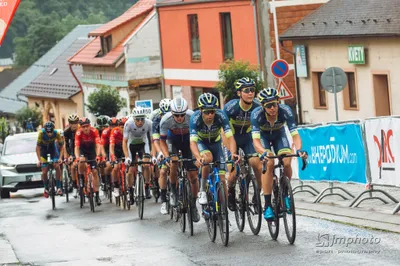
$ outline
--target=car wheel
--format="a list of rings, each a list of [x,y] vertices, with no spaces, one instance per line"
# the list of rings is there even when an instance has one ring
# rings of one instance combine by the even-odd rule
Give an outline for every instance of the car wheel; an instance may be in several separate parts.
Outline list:
[[[0,187],[0,198],[4,199],[6,198],[10,198],[10,192],[8,190],[2,189]]]

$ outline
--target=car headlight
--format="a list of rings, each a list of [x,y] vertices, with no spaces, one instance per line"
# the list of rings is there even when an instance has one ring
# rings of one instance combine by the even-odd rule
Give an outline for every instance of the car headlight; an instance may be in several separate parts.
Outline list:
[[[2,168],[6,168],[10,169],[11,168],[15,168],[16,165],[12,164],[5,163],[1,163],[0,166]]]

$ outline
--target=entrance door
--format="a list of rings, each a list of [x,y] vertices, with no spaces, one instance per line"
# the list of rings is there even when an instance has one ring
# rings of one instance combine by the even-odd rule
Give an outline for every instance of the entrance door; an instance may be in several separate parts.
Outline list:
[[[390,103],[389,84],[388,79],[388,75],[386,74],[373,74],[373,81],[375,101],[375,106],[376,116],[390,116],[391,114]]]

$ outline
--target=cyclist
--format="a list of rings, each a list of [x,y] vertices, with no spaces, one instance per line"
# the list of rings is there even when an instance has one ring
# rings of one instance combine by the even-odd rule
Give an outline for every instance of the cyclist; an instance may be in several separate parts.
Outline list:
[[[123,146],[122,148],[123,138],[124,126],[127,121],[127,118],[123,117],[121,119],[117,119],[117,124],[118,126],[113,128],[111,131],[110,136],[110,161],[114,162],[122,158],[123,156]],[[112,178],[114,185],[114,196],[117,197],[119,196],[119,184],[118,173],[120,169],[118,164],[116,164],[113,169],[112,172]]]
[[[243,77],[235,82],[235,89],[236,93],[240,98],[229,101],[224,107],[224,111],[227,117],[229,118],[235,141],[237,145],[237,149],[241,148],[243,150],[244,154],[251,158],[249,159],[249,163],[253,169],[258,182],[261,186],[261,164],[258,155],[255,151],[251,135],[251,128],[250,119],[251,113],[256,107],[261,106],[259,102],[255,100],[255,84],[254,80],[247,77]],[[236,211],[235,192],[235,186],[237,179],[236,170],[234,167],[234,171],[229,173],[228,184],[228,206],[231,211]]]
[[[182,157],[188,159],[193,158],[190,148],[190,136],[189,132],[190,118],[193,114],[193,110],[188,110],[188,104],[186,100],[180,97],[172,99],[171,108],[171,112],[167,113],[161,120],[160,129],[161,141],[160,143],[163,154],[167,157],[168,162],[170,154],[167,143],[167,138],[169,139],[172,147],[172,153],[171,151],[172,160],[177,160],[179,149],[182,153]],[[191,184],[191,188],[193,197],[191,200],[193,222],[199,222],[200,218],[196,205],[196,200],[199,189],[198,187],[197,168],[193,163],[184,163],[188,171],[188,178]],[[178,163],[171,163],[170,180],[170,185],[171,191],[170,202],[172,206],[176,206],[177,201],[176,196],[177,164]],[[166,201],[166,190],[164,186],[161,195],[162,202],[161,211],[162,214],[167,214]],[[165,185],[166,179],[161,182]]]
[[[109,123],[110,117],[105,115],[99,115],[96,120],[96,124],[95,128],[98,130],[99,136],[101,136],[103,131],[104,130],[109,127]]]
[[[152,112],[150,119],[152,122],[152,134],[154,150],[153,148],[151,152],[152,154],[152,162],[156,165],[157,161],[165,157],[162,153],[160,146],[160,122],[162,118],[166,113],[170,111],[171,100],[167,98],[161,100],[159,104],[159,108]],[[162,165],[160,171],[158,167],[154,167],[154,173],[156,181],[158,176],[162,177],[158,180],[161,181],[160,188],[166,190],[166,183],[167,169],[166,165]]]
[[[143,158],[143,161],[149,161],[150,157],[150,146],[151,140],[150,136],[151,132],[152,124],[151,120],[147,119],[145,109],[139,107],[135,107],[132,111],[132,115],[130,119],[126,122],[124,129],[123,144],[123,150],[125,158],[125,163],[129,166],[133,160],[136,160],[136,153],[139,153],[139,158]],[[149,185],[150,181],[150,168],[148,164],[144,164],[143,167],[143,175],[145,179],[145,195],[147,199],[151,198]],[[134,167],[130,167],[127,176],[127,183],[129,188],[130,200],[133,205],[133,190],[134,176],[135,172]]]
[[[47,155],[49,154],[53,162],[61,162],[58,156],[57,145],[63,146],[63,138],[59,131],[55,130],[55,126],[53,122],[49,121],[44,124],[43,128],[39,131],[38,136],[36,149],[36,153],[38,160],[38,167],[42,167],[42,180],[44,184],[44,197],[48,198],[49,194],[48,181],[47,177],[48,169]],[[56,172],[56,180],[57,194],[62,196],[61,183],[61,172],[59,163],[54,163],[54,168]]]
[[[94,190],[96,197],[96,204],[101,206],[101,201],[99,195],[99,178],[98,173],[96,168],[96,164],[95,160],[100,163],[101,159],[101,147],[100,145],[101,141],[99,135],[98,130],[91,126],[91,121],[87,118],[84,117],[79,119],[80,128],[77,132],[75,138],[75,149],[76,161],[79,161],[78,172],[80,177],[83,178],[87,167],[86,161],[91,161],[89,162],[93,176],[93,182]],[[81,154],[83,157],[81,158]]]
[[[283,104],[279,104],[279,97],[276,88],[265,88],[259,93],[258,98],[262,106],[258,107],[252,112],[251,116],[252,134],[254,146],[256,150],[261,155],[260,160],[266,160],[266,156],[273,156],[272,147],[278,155],[292,152],[288,139],[286,135],[285,124],[287,126],[293,138],[293,142],[300,156],[306,158],[307,153],[301,150],[302,143],[299,135],[297,131],[297,126],[292,112],[289,106]],[[262,177],[262,187],[264,194],[265,203],[264,218],[268,220],[275,218],[271,205],[271,197],[273,180],[274,160],[268,160],[266,173]],[[284,158],[284,166],[285,174],[290,179],[292,175],[291,158]],[[284,201],[287,209],[290,209],[290,203],[289,198],[285,198]]]
[[[240,157],[236,153],[236,144],[232,134],[228,119],[222,110],[218,109],[219,103],[217,97],[210,93],[204,93],[198,97],[198,106],[200,110],[195,111],[190,120],[190,148],[197,161],[197,166],[199,166],[203,163],[209,163],[215,161],[219,161],[224,166],[225,158],[222,148],[221,137],[222,130],[228,141],[233,160]],[[199,196],[199,204],[207,204],[207,198],[205,190],[208,176],[210,171],[210,167],[204,167],[202,170],[202,175]],[[225,167],[219,170],[222,184],[225,184]]]
[[[102,120],[97,119],[97,123],[101,125],[103,128],[101,135],[101,153],[103,158],[105,158],[105,161],[109,161],[109,154],[110,138],[111,130],[117,126],[117,123],[118,119],[114,117],[110,118],[107,116],[104,116],[100,117]],[[108,162],[106,162],[105,169],[104,167],[100,167],[100,172],[102,179],[102,184],[103,192],[105,187],[105,182],[111,178],[112,168],[111,164]],[[108,126],[105,128],[103,127]]]
[[[75,136],[75,135],[79,127],[79,118],[76,114],[73,114],[69,115],[68,120],[69,125],[65,128],[64,133],[65,144],[64,147],[64,158],[68,159],[71,164],[72,162],[72,166],[70,166],[70,171],[73,183],[73,187],[77,189],[77,173],[76,169],[77,165],[74,161],[73,156],[74,158]]]

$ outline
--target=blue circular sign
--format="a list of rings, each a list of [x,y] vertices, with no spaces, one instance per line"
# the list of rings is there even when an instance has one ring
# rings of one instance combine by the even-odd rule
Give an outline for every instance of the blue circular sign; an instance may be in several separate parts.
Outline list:
[[[277,59],[279,60],[275,60],[271,65],[271,71],[273,75],[277,78],[282,78],[286,77],[289,72],[289,65],[286,61],[282,59]]]

